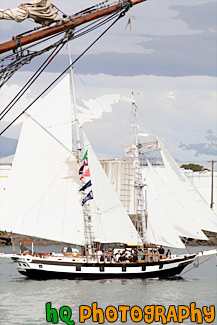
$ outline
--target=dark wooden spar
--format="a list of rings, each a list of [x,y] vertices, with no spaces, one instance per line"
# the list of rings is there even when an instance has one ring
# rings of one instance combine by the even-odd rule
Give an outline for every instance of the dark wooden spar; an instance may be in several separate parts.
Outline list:
[[[58,33],[67,30],[75,28],[77,26],[81,25],[90,21],[95,20],[101,17],[109,15],[118,11],[128,5],[130,7],[146,0],[125,0],[118,3],[107,8],[96,11],[91,13],[85,14],[81,16],[77,16],[68,21],[61,24],[58,24],[52,27],[47,28],[41,31],[35,32],[31,34],[24,36],[19,37],[19,42],[16,42],[15,39],[9,41],[4,43],[0,44],[0,54],[15,49],[19,46],[23,46],[31,43]]]

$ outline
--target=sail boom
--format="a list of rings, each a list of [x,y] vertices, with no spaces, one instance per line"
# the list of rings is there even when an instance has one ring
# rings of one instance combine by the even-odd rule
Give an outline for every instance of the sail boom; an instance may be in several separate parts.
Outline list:
[[[70,29],[74,29],[77,26],[81,25],[85,23],[99,18],[105,16],[109,15],[128,5],[131,6],[135,5],[141,2],[148,1],[146,0],[131,0],[127,1],[118,2],[118,3],[107,8],[99,10],[95,12],[80,16],[81,17],[74,17],[70,20],[64,23],[47,28],[41,31],[35,32],[31,34],[24,36],[19,37],[4,43],[0,44],[0,54],[11,50],[15,50],[17,47],[26,45],[42,39],[50,36]]]

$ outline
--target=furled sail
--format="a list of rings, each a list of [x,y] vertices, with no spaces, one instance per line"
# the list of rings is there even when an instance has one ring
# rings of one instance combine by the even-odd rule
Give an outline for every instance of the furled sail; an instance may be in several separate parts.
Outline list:
[[[0,209],[0,229],[10,232],[81,245],[84,245],[84,225],[83,214],[80,195],[79,193],[80,183],[76,158],[71,152],[49,133],[34,120],[30,116],[26,116],[24,121],[17,148],[10,177],[3,202],[4,202]]]
[[[148,174],[146,178],[147,185],[151,188],[161,208],[162,214],[166,215],[168,221],[173,228],[176,234],[189,238],[194,238],[198,239],[207,240],[207,238],[202,231],[200,227],[191,216],[191,215],[180,200],[175,196],[174,192],[177,188],[171,189],[157,172],[157,170],[153,168],[151,164],[148,162],[149,169]],[[149,209],[149,200],[148,203],[148,211],[152,209]],[[158,223],[156,227],[159,227]],[[158,216],[161,218],[161,215]]]
[[[164,181],[172,188],[173,188],[176,196],[181,202],[191,216],[200,227],[201,229],[213,232],[217,232],[217,216],[214,211],[210,209],[208,205],[200,194],[194,186],[190,182],[187,177],[166,149],[161,140],[158,138],[159,146],[161,149],[161,153],[165,168],[165,173],[161,175],[164,176]]]
[[[0,9],[0,19],[13,20],[17,22],[21,22],[27,18],[31,18],[35,20],[35,22],[44,25],[48,25],[52,23],[54,21],[58,14],[54,9],[52,3],[48,0],[33,0],[30,2],[21,4],[18,8],[10,9]]]
[[[106,174],[94,152],[86,136],[84,134],[84,139],[85,149],[88,149],[88,163],[90,170],[90,174],[92,185],[93,195],[93,199],[90,203],[92,214],[94,235],[96,241],[107,243],[118,242],[137,245],[136,244],[141,243],[141,240],[130,218],[124,208]]]

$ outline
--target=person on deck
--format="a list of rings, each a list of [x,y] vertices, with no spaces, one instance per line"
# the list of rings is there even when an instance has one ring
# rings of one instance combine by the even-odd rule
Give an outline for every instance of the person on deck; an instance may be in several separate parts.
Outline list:
[[[118,262],[119,261],[120,262],[124,262],[126,259],[125,255],[125,251],[121,252]]]
[[[138,260],[138,253],[136,249],[135,249],[133,253],[133,262],[137,262]]]
[[[114,262],[114,258],[113,251],[111,248],[109,249],[110,261],[113,262]]]
[[[66,252],[68,253],[72,253],[72,249],[69,243],[67,246],[67,248]]]
[[[105,251],[106,250],[102,249],[102,253],[100,257],[100,262],[104,262],[105,260]]]
[[[26,242],[24,242],[20,244],[20,246],[21,254],[25,255],[26,254],[32,254],[32,251],[26,247]]]
[[[162,245],[161,245],[159,249],[158,250],[159,254],[159,258],[162,259],[164,257],[164,253],[165,251]]]
[[[105,258],[107,262],[111,262],[111,255],[110,257],[109,251],[105,251]]]
[[[121,253],[119,249],[118,251],[115,255],[115,258],[116,262],[119,262],[120,254]]]

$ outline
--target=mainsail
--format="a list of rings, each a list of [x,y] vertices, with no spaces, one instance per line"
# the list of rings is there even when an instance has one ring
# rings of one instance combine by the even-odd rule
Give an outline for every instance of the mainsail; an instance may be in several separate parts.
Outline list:
[[[34,120],[30,116],[26,116],[20,136],[15,156],[11,173],[3,202],[0,211],[0,229],[10,232],[76,244],[84,245],[84,227],[83,216],[79,191],[80,184],[76,159],[74,155],[55,138]]]

